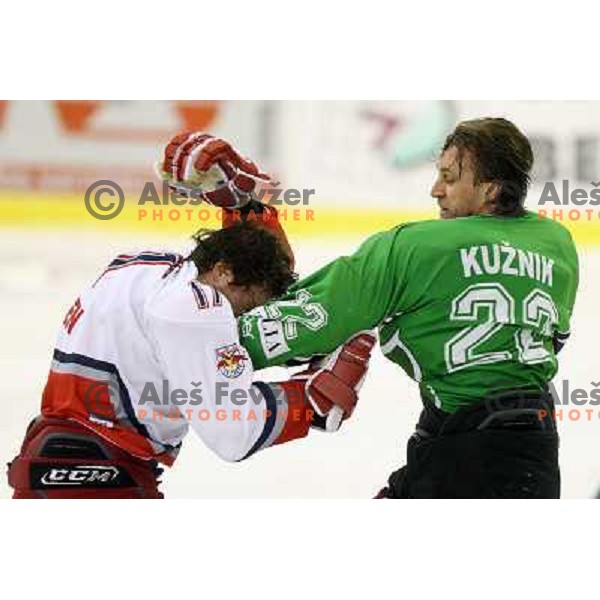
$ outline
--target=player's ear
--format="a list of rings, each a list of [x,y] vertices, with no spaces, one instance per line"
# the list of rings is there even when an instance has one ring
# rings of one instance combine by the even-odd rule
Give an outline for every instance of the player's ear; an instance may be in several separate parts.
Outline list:
[[[484,189],[484,193],[488,201],[495,201],[498,197],[500,193],[501,187],[501,182],[495,181],[487,182],[483,183]]]
[[[494,207],[501,193],[501,182],[494,181],[490,182],[484,182],[481,184],[482,188],[482,192],[483,202],[484,206],[489,210],[493,210]]]
[[[230,266],[223,261],[218,261],[214,266],[214,272],[218,282],[223,285],[228,285],[232,284],[234,280],[234,276]]]

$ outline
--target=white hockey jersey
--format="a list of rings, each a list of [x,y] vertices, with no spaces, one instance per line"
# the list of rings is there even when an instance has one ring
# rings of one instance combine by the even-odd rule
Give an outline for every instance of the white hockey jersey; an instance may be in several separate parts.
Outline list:
[[[189,427],[193,428],[208,447],[225,460],[240,460],[269,445],[307,434],[309,423],[296,423],[290,432],[290,417],[282,385],[253,383],[253,369],[250,358],[239,342],[236,320],[229,301],[213,287],[197,282],[197,269],[193,263],[176,254],[147,251],[139,254],[118,256],[93,285],[84,291],[66,315],[58,338],[42,403],[42,413],[47,416],[74,419],[136,456],[171,464]]]

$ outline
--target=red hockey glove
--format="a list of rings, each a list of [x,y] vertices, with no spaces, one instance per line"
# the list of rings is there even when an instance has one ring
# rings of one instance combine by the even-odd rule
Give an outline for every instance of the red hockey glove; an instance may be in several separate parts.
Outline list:
[[[275,383],[257,382],[253,384],[262,390],[269,388],[268,395],[278,399],[283,392],[283,397],[277,401],[276,420],[279,424],[277,436],[269,436],[261,446],[257,447],[254,451],[273,445],[285,443],[306,436],[311,427],[330,432],[337,431],[343,421],[351,415],[358,400],[358,393],[367,370],[370,356],[376,340],[375,336],[369,332],[361,332],[353,337],[331,355],[325,358],[322,365],[313,365],[306,371],[296,374],[286,381]]]
[[[309,401],[315,412],[312,422],[313,427],[330,432],[338,430],[342,422],[350,417],[358,400],[358,394],[366,374],[371,353],[376,341],[375,335],[371,332],[361,332],[350,339],[333,353],[321,361],[317,367],[313,365],[308,371],[297,374],[294,378],[306,378],[306,393]]]
[[[271,178],[260,170],[256,164],[243,156],[227,141],[202,132],[184,132],[173,137],[165,148],[162,162],[157,165],[158,175],[169,183],[169,188],[181,195],[201,198],[209,203],[222,208],[238,208],[245,205],[251,198],[251,194],[259,181],[269,182]]]

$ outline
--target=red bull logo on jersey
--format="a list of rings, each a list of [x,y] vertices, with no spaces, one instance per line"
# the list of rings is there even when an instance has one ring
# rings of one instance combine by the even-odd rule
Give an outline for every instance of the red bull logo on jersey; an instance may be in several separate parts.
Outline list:
[[[221,347],[216,350],[217,360],[217,369],[221,374],[230,379],[236,378],[241,375],[245,368],[246,362],[248,358],[244,350],[237,344],[233,344]]]

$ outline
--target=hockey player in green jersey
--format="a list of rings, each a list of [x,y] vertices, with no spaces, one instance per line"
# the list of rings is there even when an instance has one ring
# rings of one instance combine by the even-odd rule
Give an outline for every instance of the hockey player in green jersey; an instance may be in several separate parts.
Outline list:
[[[381,351],[419,384],[424,407],[414,435],[408,441],[406,466],[393,473],[378,497],[391,498],[414,497],[559,497],[558,441],[548,384],[557,371],[557,354],[567,338],[578,282],[578,258],[570,234],[562,225],[523,209],[534,157],[528,139],[506,119],[489,118],[461,122],[445,141],[438,162],[438,175],[431,192],[439,206],[441,219],[403,224],[369,238],[352,256],[341,257],[292,286],[283,298],[242,316],[239,322],[241,340],[252,358],[255,369],[285,364],[330,352],[359,330],[379,328]]]

